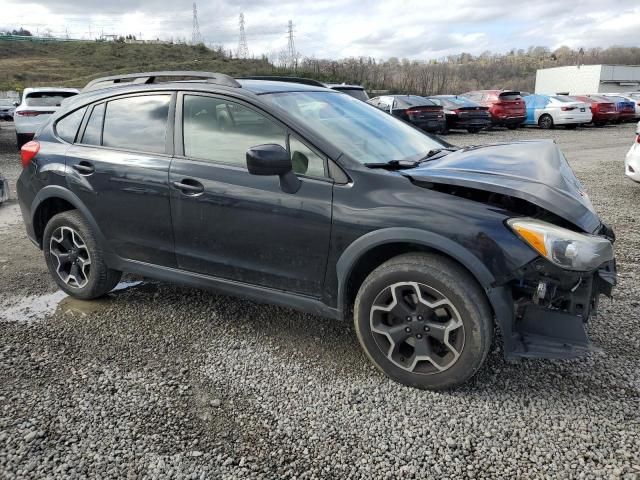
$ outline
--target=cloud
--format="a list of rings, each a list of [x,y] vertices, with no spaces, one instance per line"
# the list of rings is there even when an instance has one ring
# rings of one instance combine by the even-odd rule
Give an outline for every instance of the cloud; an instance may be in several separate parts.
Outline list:
[[[579,2],[559,2],[555,0],[512,0],[507,4],[502,0],[484,0],[480,3],[470,0],[409,0],[366,2],[355,0],[320,0],[310,3],[293,0],[210,0],[198,2],[198,16],[200,31],[207,43],[220,44],[229,49],[236,49],[238,36],[238,14],[243,11],[246,21],[246,32],[250,51],[256,55],[278,51],[286,46],[287,21],[291,19],[295,25],[295,44],[302,55],[321,57],[371,56],[375,58],[404,57],[414,59],[429,59],[462,52],[477,53],[487,50],[501,52],[532,45],[584,47],[620,45],[637,46],[640,27],[640,9],[637,0],[583,0]],[[0,0],[1,22],[11,28],[21,27],[40,32],[49,29],[53,34],[89,38],[101,33],[142,35],[142,38],[190,39],[192,26],[192,0],[37,0]]]

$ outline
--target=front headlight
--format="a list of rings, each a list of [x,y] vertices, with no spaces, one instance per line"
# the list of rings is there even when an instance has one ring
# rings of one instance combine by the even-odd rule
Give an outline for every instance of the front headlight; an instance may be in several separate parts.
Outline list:
[[[613,248],[611,242],[604,238],[592,235],[579,233],[539,220],[528,218],[516,218],[506,221],[510,228],[523,240],[541,255],[562,268],[579,271],[588,271],[593,270],[605,262],[613,259]]]

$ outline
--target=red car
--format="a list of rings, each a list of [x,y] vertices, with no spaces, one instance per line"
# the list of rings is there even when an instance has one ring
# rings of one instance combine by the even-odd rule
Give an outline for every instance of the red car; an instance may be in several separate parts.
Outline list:
[[[525,103],[519,91],[493,90],[480,90],[465,93],[461,95],[490,109],[492,125],[505,126],[510,129],[515,129],[526,120],[526,110]]]
[[[615,123],[619,117],[615,102],[608,98],[594,95],[585,95],[583,96],[571,96],[575,99],[586,103],[590,105],[592,113],[592,123],[596,126],[601,127],[609,123]]]

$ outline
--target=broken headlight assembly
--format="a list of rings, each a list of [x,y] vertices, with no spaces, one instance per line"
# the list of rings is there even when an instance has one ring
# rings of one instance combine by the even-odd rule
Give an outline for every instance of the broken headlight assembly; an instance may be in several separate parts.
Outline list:
[[[565,269],[577,271],[588,271],[596,269],[603,263],[614,259],[612,243],[603,237],[575,232],[543,221],[530,218],[515,218],[507,221],[508,226],[524,241],[540,254],[556,265]]]

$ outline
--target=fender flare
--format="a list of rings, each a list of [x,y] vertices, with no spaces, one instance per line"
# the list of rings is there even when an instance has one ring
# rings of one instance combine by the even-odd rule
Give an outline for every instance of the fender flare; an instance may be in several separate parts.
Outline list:
[[[494,287],[495,278],[483,263],[469,250],[453,240],[438,234],[414,228],[387,228],[370,232],[360,237],[349,245],[337,260],[336,271],[338,278],[338,304],[339,316],[345,318],[345,301],[347,281],[354,267],[364,254],[377,246],[394,243],[412,243],[430,248],[440,252],[454,259],[469,271],[479,284],[485,293],[495,315],[497,324],[505,334],[505,350],[512,350],[511,336],[514,312],[510,293],[506,287]]]
[[[93,229],[98,240],[103,247],[108,249],[108,244],[103,234],[93,216],[88,209],[83,203],[80,198],[68,189],[59,185],[50,185],[41,189],[36,195],[31,205],[31,217],[32,225],[35,225],[36,213],[40,205],[46,200],[50,198],[59,198],[68,202],[76,208],[83,216]],[[42,239],[38,239],[39,247],[42,248]]]

